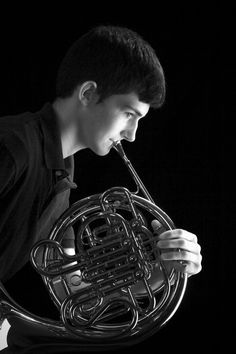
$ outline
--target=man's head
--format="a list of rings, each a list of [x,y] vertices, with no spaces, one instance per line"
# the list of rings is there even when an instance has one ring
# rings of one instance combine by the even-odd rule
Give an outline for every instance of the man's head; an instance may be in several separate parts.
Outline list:
[[[163,103],[165,98],[165,81],[163,71],[156,55],[151,46],[136,33],[126,28],[107,26],[100,26],[91,30],[76,41],[68,51],[60,66],[57,79],[57,98],[62,99],[73,98],[76,108],[79,133],[84,146],[89,148],[99,155],[108,154],[112,141],[124,139],[134,141],[139,119],[147,114],[149,107],[159,108]]]

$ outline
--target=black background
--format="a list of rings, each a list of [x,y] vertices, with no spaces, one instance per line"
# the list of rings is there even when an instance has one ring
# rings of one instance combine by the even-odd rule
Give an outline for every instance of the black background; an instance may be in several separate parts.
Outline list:
[[[0,73],[1,81],[1,94],[0,115],[13,114],[30,110],[34,111],[40,109],[44,102],[53,100],[56,71],[60,62],[69,46],[82,34],[93,26],[100,24],[110,24],[126,26],[140,33],[155,49],[165,72],[167,83],[167,97],[165,105],[159,110],[150,112],[140,124],[135,144],[124,144],[124,148],[156,202],[162,208],[171,216],[177,226],[197,234],[203,255],[203,269],[201,273],[189,279],[186,295],[177,313],[167,326],[153,337],[138,346],[143,350],[150,350],[151,346],[161,350],[185,352],[192,349],[219,348],[222,337],[218,335],[223,307],[220,300],[220,287],[225,274],[225,265],[222,259],[224,252],[223,238],[224,234],[224,226],[222,222],[224,211],[223,204],[225,196],[223,192],[224,177],[221,165],[222,161],[223,147],[219,133],[223,128],[224,113],[221,104],[222,89],[219,83],[223,75],[220,69],[222,50],[222,34],[220,22],[214,20],[214,14],[203,16],[201,11],[196,14],[193,8],[183,15],[182,10],[164,15],[150,6],[136,9],[127,13],[126,9],[117,13],[115,4],[109,5],[115,8],[101,12],[95,17],[96,10],[71,9],[59,17],[55,14],[45,18],[46,9],[37,19],[37,8],[33,15],[27,15],[14,20],[10,16],[7,25],[3,25],[0,37],[1,43]],[[108,157],[98,157],[88,151],[83,151],[75,155],[76,168],[75,177],[78,188],[71,196],[72,202],[85,196],[102,191],[112,186],[119,185],[135,188],[122,162],[114,151]],[[129,350],[135,353],[136,347]]]

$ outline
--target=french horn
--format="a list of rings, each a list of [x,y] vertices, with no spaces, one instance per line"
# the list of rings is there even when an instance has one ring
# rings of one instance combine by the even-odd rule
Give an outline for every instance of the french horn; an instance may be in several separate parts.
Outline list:
[[[39,331],[49,333],[54,337],[70,338],[81,343],[87,343],[87,350],[91,349],[102,344],[108,348],[117,348],[140,342],[155,333],[167,323],[177,310],[184,295],[187,283],[187,275],[183,272],[167,268],[161,260],[157,244],[159,235],[164,231],[174,229],[174,223],[167,214],[156,205],[125,153],[120,142],[114,142],[113,147],[122,158],[137,186],[137,190],[134,194],[124,187],[115,187],[107,190],[103,193],[90,196],[76,202],[63,213],[52,229],[47,239],[39,241],[32,249],[30,257],[32,265],[41,276],[53,302],[60,314],[58,321],[47,318],[42,318],[29,312],[14,301],[7,292],[3,285],[0,286],[0,320],[15,316],[26,322],[32,327]],[[67,230],[72,227],[74,231],[73,247],[64,248]],[[157,229],[153,232],[151,225],[153,219],[157,220]],[[144,197],[138,195],[141,190]]]

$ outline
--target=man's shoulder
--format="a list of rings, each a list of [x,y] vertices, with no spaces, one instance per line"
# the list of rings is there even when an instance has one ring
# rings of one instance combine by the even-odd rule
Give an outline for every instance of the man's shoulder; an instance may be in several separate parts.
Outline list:
[[[32,112],[26,111],[28,112],[25,112],[13,115],[9,115],[1,116],[0,119],[0,135],[6,134],[7,132],[12,131],[18,131],[23,130],[25,126],[32,122],[36,122],[39,118],[38,112]]]
[[[0,117],[0,143],[9,153],[13,158],[15,160],[16,164],[21,166],[26,165],[30,151],[30,146],[29,142],[33,139],[35,139],[37,128],[36,128],[39,117],[37,113],[27,112],[15,115],[11,115]]]
[[[28,157],[28,153],[25,142],[14,132],[8,132],[10,133],[4,135],[0,135],[0,149],[5,152],[3,153],[9,155],[10,155],[14,162],[17,169],[21,169],[21,171],[23,167],[27,165]]]
[[[0,117],[0,144],[4,144],[12,155],[16,162],[20,162],[21,164],[28,163],[29,167],[33,170],[36,166],[40,166],[46,162],[49,158],[53,161],[54,157],[56,162],[62,157],[60,155],[58,158],[61,141],[59,135],[59,129],[56,116],[51,103],[47,102],[41,109],[35,112],[27,112],[15,115],[11,115]],[[52,163],[51,165],[57,165]]]

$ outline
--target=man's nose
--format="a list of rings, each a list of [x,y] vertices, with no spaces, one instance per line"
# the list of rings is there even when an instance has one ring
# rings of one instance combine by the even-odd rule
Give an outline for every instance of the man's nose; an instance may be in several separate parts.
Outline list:
[[[124,139],[130,142],[134,142],[136,137],[136,134],[138,126],[138,122],[136,122],[131,126],[123,131],[121,135],[123,139]]]

